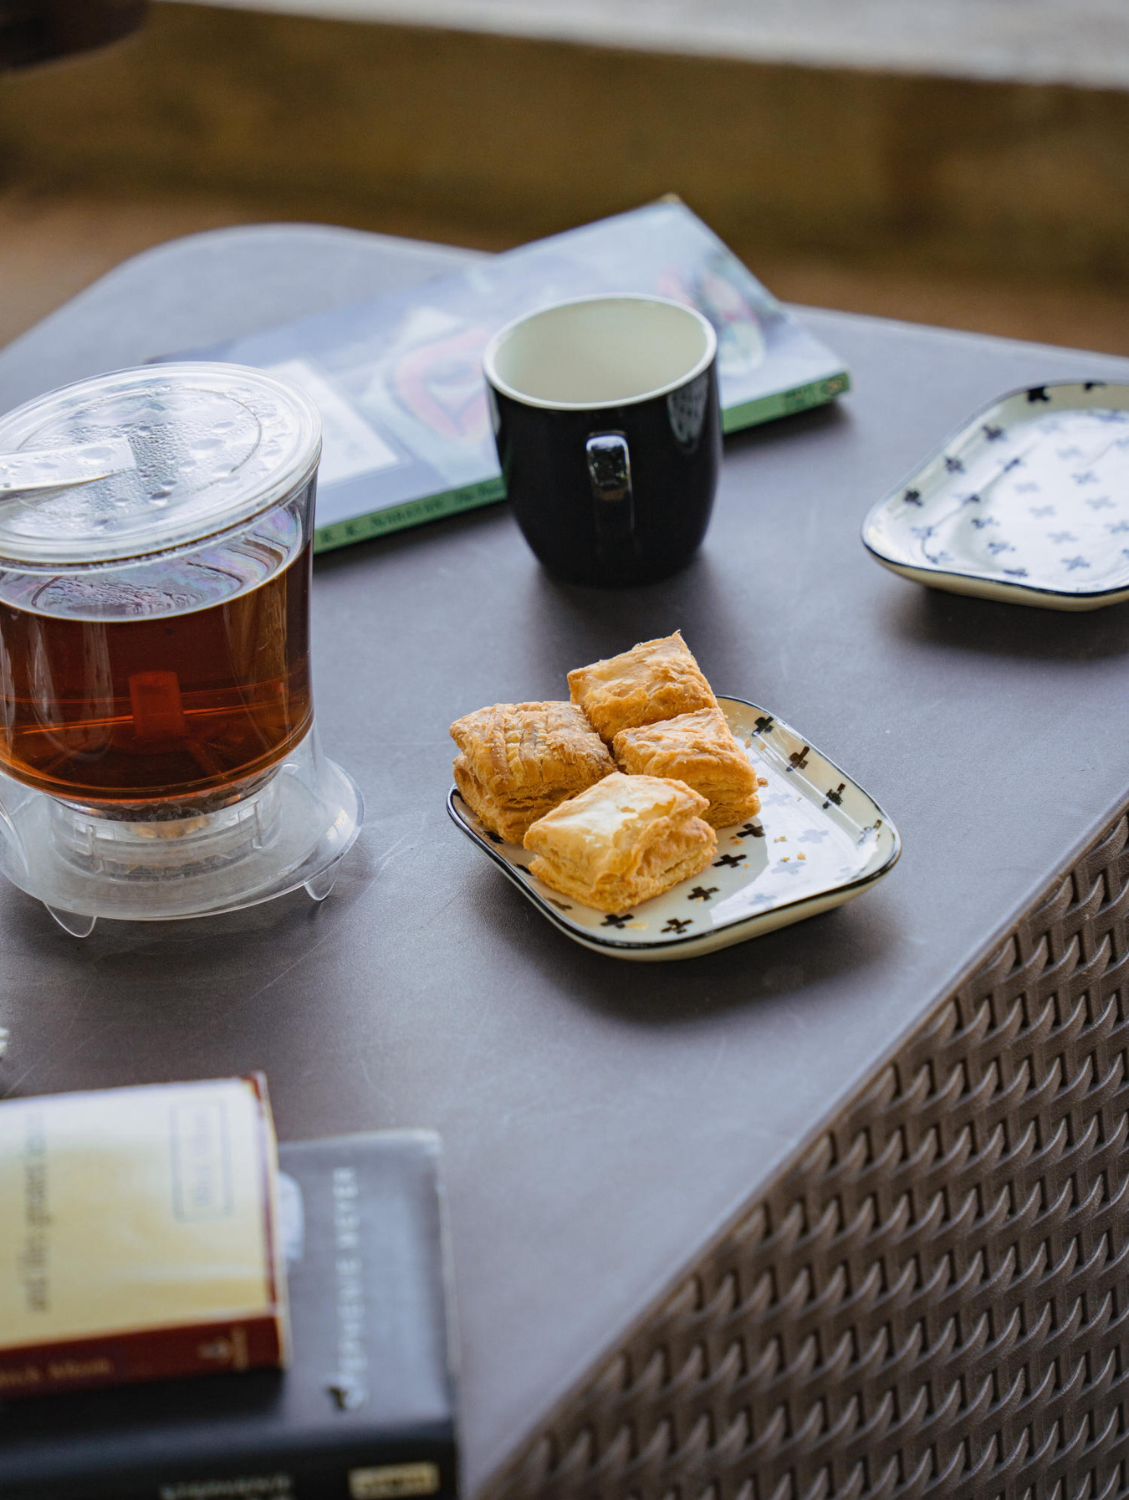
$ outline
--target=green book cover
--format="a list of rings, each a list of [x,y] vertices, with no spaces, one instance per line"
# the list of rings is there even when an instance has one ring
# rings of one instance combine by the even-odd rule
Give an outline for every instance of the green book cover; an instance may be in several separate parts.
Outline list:
[[[291,379],[312,394],[323,416],[324,445],[318,484],[315,549],[323,551],[500,500],[505,493],[494,447],[481,367],[482,352],[493,333],[516,317],[568,298],[604,292],[654,293],[693,305],[709,318],[718,333],[720,392],[726,433],[828,402],[850,386],[845,365],[770,294],[710,229],[679,201],[663,201],[472,263],[419,285],[196,352],[194,356],[256,366]]]

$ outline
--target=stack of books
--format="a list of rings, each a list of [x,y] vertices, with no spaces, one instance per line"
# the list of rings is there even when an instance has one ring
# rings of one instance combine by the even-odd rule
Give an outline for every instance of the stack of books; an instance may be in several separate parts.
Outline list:
[[[252,1077],[0,1102],[0,1488],[6,1500],[259,1500],[298,1500],[332,1494],[359,1500],[458,1493],[448,1255],[437,1137],[427,1132],[389,1132],[275,1146],[264,1081]]]

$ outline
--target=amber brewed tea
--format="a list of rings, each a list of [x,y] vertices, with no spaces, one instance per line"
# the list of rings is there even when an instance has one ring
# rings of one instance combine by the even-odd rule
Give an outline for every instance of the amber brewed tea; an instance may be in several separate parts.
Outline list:
[[[311,697],[309,607],[321,425],[317,404],[299,385],[258,369],[220,362],[184,361],[96,376],[45,394],[0,417],[0,874],[40,902],[67,933],[85,938],[99,919],[162,921],[233,912],[303,888],[315,902],[326,899],[363,820],[363,799],[352,777],[322,752]]]
[[[218,603],[180,613],[163,611],[115,619],[76,618],[53,612],[50,581],[19,606],[0,601],[0,767],[18,780],[70,802],[99,805],[186,799],[253,779],[285,757],[308,731],[312,719],[308,627],[311,548],[309,542],[263,583]]]

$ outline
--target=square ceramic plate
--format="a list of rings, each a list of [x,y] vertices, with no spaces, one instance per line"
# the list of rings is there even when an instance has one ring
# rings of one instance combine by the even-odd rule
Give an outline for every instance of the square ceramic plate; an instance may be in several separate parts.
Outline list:
[[[748,748],[758,774],[769,783],[761,789],[761,813],[746,824],[718,831],[718,856],[707,870],[628,912],[607,916],[554,891],[529,874],[530,853],[487,832],[454,787],[448,797],[448,812],[458,827],[509,877],[547,918],[578,943],[611,956],[639,960],[665,960],[691,957],[739,942],[837,906],[869,888],[889,872],[900,854],[900,840],[894,825],[866,792],[790,727],[760,707],[736,698],[718,699],[736,738]]]
[[[862,542],[880,562],[901,575],[939,589],[1064,610],[1090,610],[1129,599],[1129,384],[1089,382],[1051,384],[1014,392],[992,403],[952,436],[894,492],[871,510],[863,526]]]

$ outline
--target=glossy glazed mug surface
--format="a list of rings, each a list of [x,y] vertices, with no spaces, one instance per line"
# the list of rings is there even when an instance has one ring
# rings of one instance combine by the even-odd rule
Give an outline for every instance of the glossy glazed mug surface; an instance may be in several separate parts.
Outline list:
[[[496,335],[483,355],[496,441],[508,497],[523,533],[545,569],[568,582],[613,586],[653,582],[678,570],[692,558],[708,526],[720,466],[721,434],[714,330],[704,316],[679,303],[649,296],[611,295],[571,300],[519,319]]]

